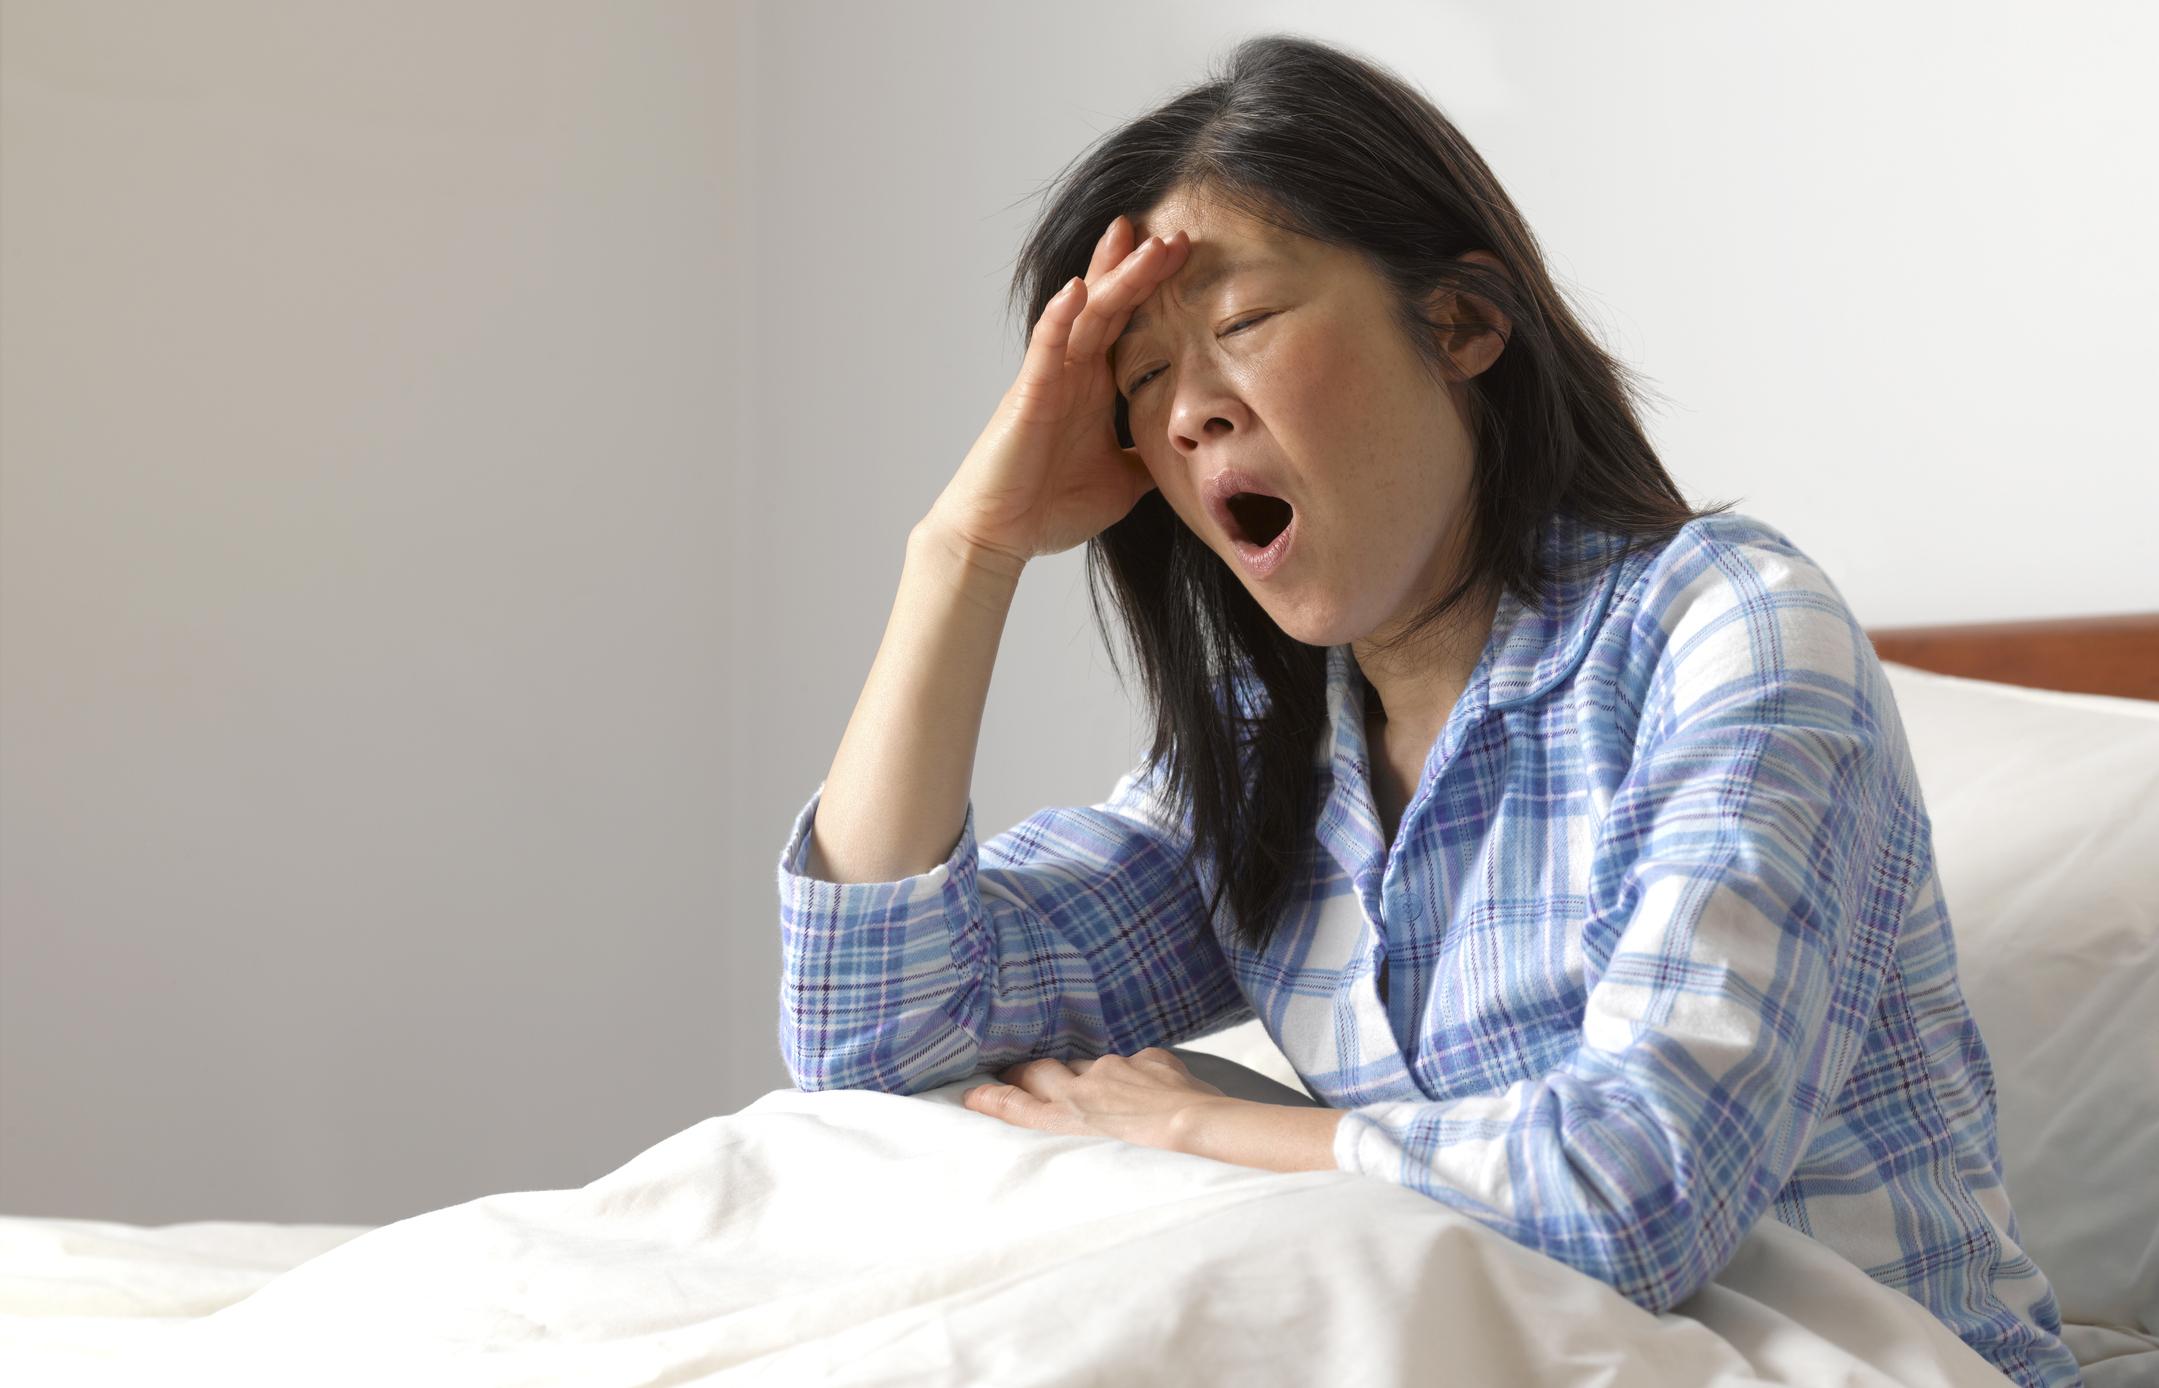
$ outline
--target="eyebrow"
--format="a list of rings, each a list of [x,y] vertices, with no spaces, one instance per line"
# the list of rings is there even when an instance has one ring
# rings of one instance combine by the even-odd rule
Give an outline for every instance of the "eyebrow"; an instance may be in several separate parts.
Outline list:
[[[1185,295],[1195,297],[1205,292],[1229,277],[1246,272],[1274,268],[1276,262],[1264,259],[1246,258],[1217,261],[1206,269],[1198,271],[1181,286]],[[1132,316],[1111,346],[1111,351],[1128,336],[1145,328],[1149,322],[1146,310],[1142,307],[1135,310]]]

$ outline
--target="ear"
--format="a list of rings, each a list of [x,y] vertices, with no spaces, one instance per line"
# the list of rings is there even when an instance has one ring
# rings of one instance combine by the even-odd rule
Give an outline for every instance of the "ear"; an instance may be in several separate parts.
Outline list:
[[[1465,380],[1484,372],[1499,358],[1512,324],[1492,303],[1476,295],[1441,289],[1427,301],[1433,317],[1444,324],[1457,325],[1439,331],[1439,342]],[[1457,259],[1472,262],[1505,276],[1506,270],[1496,255],[1484,250],[1471,250]]]

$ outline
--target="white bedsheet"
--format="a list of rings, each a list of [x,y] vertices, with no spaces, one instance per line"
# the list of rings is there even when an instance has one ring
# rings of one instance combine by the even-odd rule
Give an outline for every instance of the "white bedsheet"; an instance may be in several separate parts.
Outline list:
[[[0,1219],[0,1380],[56,1385],[114,1382],[507,1384],[1236,1382],[1241,1385],[1351,1383],[1973,1385],[2007,1381],[1923,1309],[1796,1231],[1764,1219],[1716,1281],[1671,1313],[1653,1317],[1601,1284],[1401,1187],[1342,1172],[1272,1173],[1102,1139],[1050,1136],[965,1110],[958,1101],[970,1078],[918,1096],[776,1090],[736,1113],[699,1122],[580,1189],[496,1194],[378,1227],[212,1224],[143,1227],[83,1221]]]

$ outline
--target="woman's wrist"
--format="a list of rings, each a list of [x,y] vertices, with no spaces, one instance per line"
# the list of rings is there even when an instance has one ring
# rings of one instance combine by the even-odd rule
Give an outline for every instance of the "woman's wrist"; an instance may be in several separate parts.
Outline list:
[[[909,559],[932,565],[977,599],[1010,602],[1026,565],[1010,555],[975,543],[943,523],[934,513],[916,524],[908,537]]]

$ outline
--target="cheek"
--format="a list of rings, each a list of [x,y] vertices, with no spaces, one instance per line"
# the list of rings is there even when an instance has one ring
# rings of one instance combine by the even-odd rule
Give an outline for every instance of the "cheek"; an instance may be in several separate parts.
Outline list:
[[[1191,480],[1179,468],[1178,460],[1173,456],[1165,462],[1164,455],[1168,448],[1150,443],[1139,445],[1141,459],[1155,488],[1177,516],[1188,528],[1203,536],[1206,519],[1203,505]]]
[[[1211,524],[1203,503],[1194,491],[1187,486],[1180,485],[1179,490],[1174,492],[1165,491],[1164,495],[1185,528],[1204,543],[1209,543]]]

